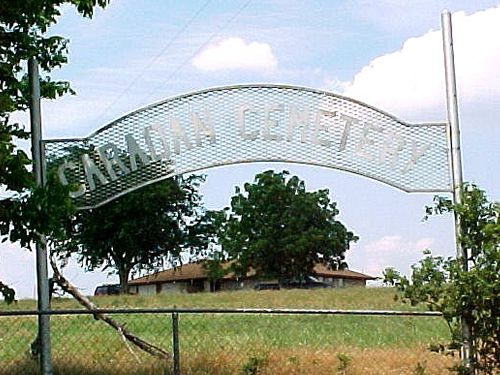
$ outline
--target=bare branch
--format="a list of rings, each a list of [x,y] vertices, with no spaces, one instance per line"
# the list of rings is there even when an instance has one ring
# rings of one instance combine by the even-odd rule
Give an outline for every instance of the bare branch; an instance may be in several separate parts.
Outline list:
[[[143,340],[133,334],[124,325],[119,323],[108,315],[104,313],[95,313],[94,318],[103,321],[112,327],[124,338],[142,350],[149,354],[166,360],[170,360],[170,354],[161,348]],[[89,310],[94,310],[99,308],[85,296],[63,276],[57,265],[55,260],[52,255],[50,258],[50,263],[54,273],[53,277],[55,281],[63,290],[71,295],[84,307]]]

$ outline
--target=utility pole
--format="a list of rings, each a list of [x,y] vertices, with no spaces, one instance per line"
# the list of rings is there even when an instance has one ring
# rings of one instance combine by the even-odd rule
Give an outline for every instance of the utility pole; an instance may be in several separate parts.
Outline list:
[[[444,10],[441,16],[442,33],[446,83],[447,112],[450,129],[451,157],[453,192],[453,198],[454,204],[460,204],[462,201],[462,190],[463,180],[461,154],[459,120],[454,57],[453,37],[452,28],[451,14],[448,10]],[[462,359],[470,374],[474,373],[471,358],[472,341],[470,328],[467,322],[462,315],[461,320],[462,346],[461,353]],[[461,260],[464,272],[468,270],[468,259],[467,250],[462,247],[460,237],[461,237],[462,229],[460,217],[455,213],[456,253],[457,259]]]
[[[36,245],[37,294],[38,314],[38,342],[40,346],[40,369],[42,375],[52,375],[51,351],[50,330],[50,315],[43,314],[50,309],[47,255],[47,248],[45,236],[40,233],[40,240]],[[39,71],[37,59],[32,56],[28,61],[28,70],[30,89],[30,111],[31,133],[33,172],[36,179],[37,186],[43,186],[45,183],[45,173],[43,160],[41,118],[40,92]]]

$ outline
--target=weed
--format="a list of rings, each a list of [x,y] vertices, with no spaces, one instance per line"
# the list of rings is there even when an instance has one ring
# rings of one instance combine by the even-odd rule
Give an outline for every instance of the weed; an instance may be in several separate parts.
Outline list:
[[[426,362],[424,361],[423,363],[419,362],[417,364],[413,371],[413,375],[425,375],[426,371]]]
[[[339,361],[340,362],[337,368],[337,370],[343,374],[345,374],[348,367],[351,361],[351,357],[343,353],[338,353],[337,356],[337,358]]]
[[[292,356],[288,358],[288,362],[292,364],[298,364],[299,362],[299,361],[298,357],[294,355],[295,356]]]
[[[241,369],[241,374],[244,375],[255,375],[259,374],[259,370],[265,365],[267,361],[266,357],[255,356],[251,356],[246,363],[244,363]]]

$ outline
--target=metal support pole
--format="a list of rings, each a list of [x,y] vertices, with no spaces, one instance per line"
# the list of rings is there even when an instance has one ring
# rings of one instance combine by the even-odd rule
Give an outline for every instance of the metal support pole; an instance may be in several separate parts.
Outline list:
[[[52,375],[51,349],[50,332],[50,316],[43,313],[50,309],[47,257],[47,249],[45,236],[41,235],[40,240],[36,247],[36,258],[38,306],[38,337],[40,345],[40,367],[42,375]],[[28,62],[28,70],[31,96],[30,103],[31,136],[32,146],[33,172],[36,178],[37,186],[43,186],[45,182],[45,175],[42,151],[41,109],[40,102],[40,89],[38,64],[35,58],[31,57]]]
[[[173,311],[172,316],[172,343],[173,351],[172,355],[173,369],[173,375],[180,375],[180,359],[179,336],[179,332],[178,313]]]
[[[450,129],[451,156],[453,191],[453,199],[455,204],[460,204],[462,201],[462,186],[463,182],[462,169],[458,107],[455,70],[453,40],[451,14],[448,10],[444,10],[441,16],[442,33],[445,69],[448,118]],[[473,373],[471,358],[471,352],[472,344],[470,328],[466,320],[462,317],[461,321],[462,341],[462,348],[461,355],[464,362],[470,373]],[[461,260],[464,271],[468,271],[468,259],[467,250],[462,247],[460,237],[462,231],[461,222],[459,216],[455,213],[456,253],[457,258]]]

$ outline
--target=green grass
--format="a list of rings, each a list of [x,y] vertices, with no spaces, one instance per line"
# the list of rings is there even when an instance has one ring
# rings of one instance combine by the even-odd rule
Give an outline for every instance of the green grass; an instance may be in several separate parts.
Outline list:
[[[255,291],[251,290],[208,293],[184,294],[178,293],[164,294],[152,296],[140,296],[136,295],[92,297],[91,299],[101,308],[169,308],[173,307],[226,308],[307,308],[330,309],[362,309],[395,310],[424,310],[423,306],[412,307],[395,300],[396,291],[391,288],[344,288],[342,289],[324,289],[306,290],[296,289],[273,291]],[[8,305],[0,302],[0,310],[23,310],[36,309],[36,302],[32,300],[21,300],[14,304]],[[77,302],[69,298],[55,298],[52,305],[52,309],[72,309],[81,307]]]
[[[211,353],[224,353],[224,360],[242,361],[259,353],[271,353],[298,350],[316,352],[336,350],[340,348],[358,348],[355,350],[403,350],[423,347],[432,342],[448,340],[449,336],[444,319],[436,317],[406,317],[282,315],[256,314],[243,315],[233,314],[198,314],[182,313],[179,319],[179,333],[183,360],[186,365]],[[104,308],[170,308],[174,307],[225,308],[307,308],[330,309],[407,310],[411,308],[394,299],[395,290],[383,288],[354,288],[350,289],[257,291],[244,291],[190,294],[176,294],[153,296],[113,296],[93,298],[98,306]],[[114,366],[126,360],[138,363],[118,334],[102,322],[95,320],[91,315],[67,316],[51,317],[53,352],[57,362],[71,367],[71,363],[82,364],[90,368],[113,368],[112,373],[118,373]],[[27,354],[29,345],[36,333],[36,317],[1,317],[0,322],[0,362],[14,364],[17,369],[20,363],[30,363]],[[127,328],[139,336],[171,351],[171,314],[114,314],[115,319],[126,324]],[[35,309],[35,301],[24,300],[12,305],[0,304],[0,310]],[[53,309],[72,309],[81,307],[74,301],[65,297],[53,300]],[[158,366],[148,356],[134,350],[150,366]],[[206,358],[195,363],[208,363]],[[419,305],[410,309],[424,309]]]

